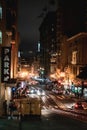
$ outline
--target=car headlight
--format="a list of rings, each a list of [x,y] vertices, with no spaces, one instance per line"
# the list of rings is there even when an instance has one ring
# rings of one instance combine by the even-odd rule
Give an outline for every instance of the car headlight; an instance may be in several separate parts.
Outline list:
[[[40,91],[37,91],[37,95],[41,95]]]

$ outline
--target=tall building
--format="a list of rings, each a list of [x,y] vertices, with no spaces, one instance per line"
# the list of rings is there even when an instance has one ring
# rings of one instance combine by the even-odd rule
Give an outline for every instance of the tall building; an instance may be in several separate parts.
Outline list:
[[[62,0],[58,0],[57,17],[57,44],[59,45],[58,52],[59,56],[58,54],[57,65],[57,66],[64,71],[67,75],[68,82],[70,77],[74,78],[72,77],[76,78],[76,75],[78,75],[82,67],[83,68],[87,63],[87,53],[85,47],[86,49],[87,33],[87,0],[83,1],[83,0],[76,1],[72,1],[66,0],[67,1]]]
[[[2,58],[1,52],[1,48],[3,43],[5,43],[6,33],[5,35],[6,30],[6,26],[5,28],[6,22],[6,17],[5,13],[6,15],[5,10],[5,1],[1,0],[0,1],[0,115],[2,115],[2,99],[1,101],[3,94],[5,97],[4,92],[5,88],[3,91],[3,86],[1,82],[1,56]]]
[[[61,1],[58,1],[57,14],[57,20],[56,29],[57,27],[56,32],[56,36],[57,50],[57,67],[60,68],[61,66],[61,44],[63,37],[63,13]]]
[[[79,33],[67,39],[67,49],[68,47],[67,53],[68,65],[71,71],[74,75],[76,77],[79,73],[82,67],[85,67],[83,66],[87,65],[87,52],[86,48],[87,44],[87,33],[86,32],[83,32]]]
[[[55,14],[55,18],[50,15],[50,18],[47,17],[49,17],[48,13],[46,16],[43,20],[43,21],[39,29],[40,31],[40,42],[42,46],[41,45],[42,53],[42,62],[41,62],[45,68],[47,72],[47,73],[51,72],[51,63],[52,63],[52,67],[53,69],[53,65],[55,66],[54,68],[59,68],[63,70],[68,64],[67,54],[70,54],[67,51],[70,49],[68,48],[67,47],[67,39],[68,39],[73,36],[79,34],[77,33],[86,32],[87,30],[87,9],[86,4],[87,6],[87,1],[85,0],[86,1],[81,0],[77,1],[69,0],[58,0],[58,4],[56,13]],[[51,40],[52,42],[51,35],[52,37],[51,30],[52,32],[51,28],[50,28],[53,21],[55,21],[54,23],[55,31],[53,32],[55,41],[53,44],[55,46],[56,58],[55,57],[52,52],[53,52],[52,43]],[[55,60],[56,62],[56,64],[54,64],[53,63]],[[49,20],[47,19],[51,19]],[[49,61],[53,61],[51,62]],[[52,51],[49,51],[50,50]],[[52,57],[54,58],[51,58]]]
[[[11,68],[11,78],[13,78],[13,79],[17,77],[17,66],[18,58],[17,60],[18,55],[18,51],[19,39],[18,26],[17,28],[18,22],[17,24],[18,20],[18,0],[6,0],[6,31],[8,39],[6,40],[8,40],[8,44],[12,45],[11,46],[12,51],[11,64],[12,65]],[[7,46],[7,43],[6,44]]]
[[[62,62],[63,62],[61,58],[62,56],[63,50],[66,48],[62,48],[66,45],[62,44],[66,41],[67,38],[73,37],[72,36],[77,34],[81,32],[86,32],[87,30],[87,21],[86,23],[87,19],[86,21],[87,17],[87,9],[86,4],[87,6],[87,1],[79,0],[80,1],[76,1],[70,0],[72,1],[66,0],[67,1],[62,0],[58,0],[57,16],[57,39],[56,37],[57,41],[58,49],[57,66],[60,68],[62,68],[60,67],[64,68],[64,66],[62,67]]]
[[[13,79],[16,79],[17,75],[17,71],[18,55],[18,51],[19,39],[19,35],[17,27],[18,8],[18,0],[0,0],[0,116],[3,113],[2,108],[2,106],[3,100],[7,99],[9,101],[11,98],[11,88],[14,84],[13,83]]]
[[[50,67],[51,61],[50,62],[52,54],[56,53],[57,49],[56,40],[56,12],[54,11],[52,12],[48,12],[44,18],[41,24],[39,29],[40,33],[40,37],[41,49],[42,54],[41,63],[42,67],[44,67],[46,75],[47,73],[48,75],[50,71]]]

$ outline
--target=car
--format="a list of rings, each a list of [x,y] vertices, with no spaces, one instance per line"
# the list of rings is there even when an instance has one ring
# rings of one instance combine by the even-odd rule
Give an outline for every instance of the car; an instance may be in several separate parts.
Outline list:
[[[58,93],[58,89],[54,88],[53,87],[52,92],[53,92],[57,94]]]
[[[87,110],[87,101],[82,101],[82,105],[84,110]]]
[[[28,88],[25,93],[25,96],[29,96],[31,94],[36,94],[37,92],[35,88],[33,87],[28,87]]]
[[[45,94],[45,91],[42,89],[38,89],[37,91],[37,95],[42,96],[46,95]]]
[[[77,109],[84,109],[83,106],[82,102],[79,101],[75,103],[72,107],[72,108]]]
[[[63,94],[63,91],[61,90],[59,90],[55,88],[53,88],[52,91],[53,93],[58,94]]]

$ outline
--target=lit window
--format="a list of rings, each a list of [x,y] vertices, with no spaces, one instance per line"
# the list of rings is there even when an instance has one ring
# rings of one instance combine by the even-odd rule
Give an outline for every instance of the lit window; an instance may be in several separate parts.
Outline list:
[[[40,43],[38,41],[38,52],[40,52]]]
[[[77,51],[73,51],[72,54],[72,64],[76,64],[77,60]]]
[[[2,7],[0,7],[0,19],[2,19]]]
[[[0,44],[2,44],[2,32],[0,30]]]
[[[54,29],[54,28],[52,27],[51,29],[53,33]]]

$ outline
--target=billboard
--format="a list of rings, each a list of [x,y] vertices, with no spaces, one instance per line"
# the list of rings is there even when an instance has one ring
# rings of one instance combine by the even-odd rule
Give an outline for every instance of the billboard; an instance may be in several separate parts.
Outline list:
[[[1,52],[1,82],[8,82],[9,84],[10,78],[11,64],[11,47],[2,47]]]

